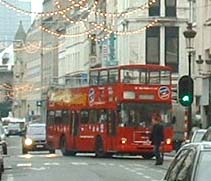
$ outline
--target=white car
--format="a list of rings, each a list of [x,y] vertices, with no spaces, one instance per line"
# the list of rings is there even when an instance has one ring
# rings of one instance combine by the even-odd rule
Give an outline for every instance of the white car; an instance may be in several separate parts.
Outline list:
[[[193,143],[197,142],[201,142],[203,137],[207,131],[207,129],[198,129],[194,131],[191,139],[190,142],[195,142]]]
[[[189,143],[198,143],[202,141],[202,139],[207,131],[207,129],[198,129],[194,130],[194,131],[190,140],[189,139],[184,141],[183,143],[182,141],[181,147]]]
[[[211,143],[209,142],[194,142],[196,143],[192,143],[184,145],[178,152],[175,156],[170,165],[163,180],[164,181],[209,181],[211,177],[210,167],[211,159]]]

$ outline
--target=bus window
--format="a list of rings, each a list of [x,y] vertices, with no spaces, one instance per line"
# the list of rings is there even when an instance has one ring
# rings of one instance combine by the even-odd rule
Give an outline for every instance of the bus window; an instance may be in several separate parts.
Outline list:
[[[104,71],[100,71],[99,74],[99,85],[104,85],[108,83],[108,71],[106,70],[107,71],[102,70]]]
[[[109,77],[108,82],[110,83],[114,83],[118,82],[118,70],[116,69],[111,69],[113,70],[109,70]]]
[[[106,110],[102,109],[103,110],[99,110],[99,117],[98,115],[99,119],[98,117],[99,123],[105,123],[107,120],[107,116],[108,118]]]
[[[89,123],[97,123],[98,121],[98,117],[97,110],[90,110],[89,113]]]
[[[61,123],[62,119],[62,111],[60,110],[58,111],[56,111],[55,114],[55,123],[57,124]]]
[[[139,70],[129,69],[125,69],[121,71],[121,78],[122,82],[127,83],[135,84],[139,84],[139,80],[140,76]]]
[[[149,84],[160,84],[160,72],[158,71],[153,71],[149,72]]]
[[[54,116],[55,112],[53,111],[48,111],[47,118],[47,124],[50,125],[54,123]]]
[[[132,77],[132,75],[131,71],[127,70],[123,70],[122,72],[121,70],[121,79],[123,83],[131,83]]]
[[[161,71],[161,85],[170,85],[171,83],[171,75],[170,71]]]
[[[69,124],[70,122],[70,114],[68,110],[64,110],[62,113],[62,122],[65,124]]]
[[[146,72],[145,71],[141,71],[139,74],[139,83],[142,84],[146,84],[147,76]]]
[[[89,120],[89,112],[86,110],[82,110],[80,114],[80,119],[82,120],[80,120],[82,124],[87,124]]]
[[[90,85],[97,85],[98,83],[98,73],[100,72],[96,71],[92,71],[91,73],[90,71]]]

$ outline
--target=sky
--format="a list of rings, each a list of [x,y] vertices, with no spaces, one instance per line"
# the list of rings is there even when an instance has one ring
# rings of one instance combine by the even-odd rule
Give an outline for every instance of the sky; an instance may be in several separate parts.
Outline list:
[[[31,0],[32,6],[32,11],[35,12],[41,12],[42,10],[42,4],[43,0]]]
[[[42,10],[42,4],[43,0],[31,0],[32,10],[32,12],[41,12]],[[32,21],[33,23],[33,19],[36,17],[34,16],[32,16]]]

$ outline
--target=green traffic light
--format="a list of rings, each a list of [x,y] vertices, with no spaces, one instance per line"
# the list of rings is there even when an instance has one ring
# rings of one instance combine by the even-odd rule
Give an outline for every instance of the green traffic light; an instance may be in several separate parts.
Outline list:
[[[180,103],[184,106],[190,106],[192,104],[193,100],[193,99],[192,95],[183,95],[180,100]]]
[[[194,95],[193,86],[194,88],[193,80],[190,76],[186,75],[182,76],[179,80],[178,85],[178,94],[179,102],[181,105],[186,107],[191,106],[191,105],[193,102]]]
[[[190,97],[187,95],[185,95],[182,99],[182,101],[187,102],[191,101],[190,100]]]

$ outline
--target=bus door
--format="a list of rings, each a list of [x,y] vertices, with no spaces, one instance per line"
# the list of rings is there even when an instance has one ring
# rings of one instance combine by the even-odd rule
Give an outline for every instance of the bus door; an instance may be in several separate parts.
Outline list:
[[[68,110],[63,110],[62,119],[64,132],[66,136],[67,140],[70,140],[70,138],[72,134],[72,119],[71,112]]]
[[[109,148],[110,150],[114,150],[115,149],[115,145],[117,145],[116,143],[117,127],[116,121],[117,115],[116,117],[115,111],[111,110],[109,110],[108,113],[108,134]]]
[[[80,124],[79,117],[79,113],[75,111],[76,112],[72,112],[72,147],[73,149],[77,149],[77,142],[79,138],[80,132],[80,127],[79,129]]]

